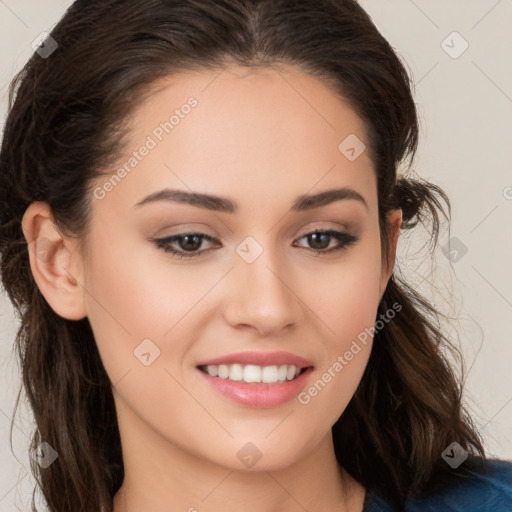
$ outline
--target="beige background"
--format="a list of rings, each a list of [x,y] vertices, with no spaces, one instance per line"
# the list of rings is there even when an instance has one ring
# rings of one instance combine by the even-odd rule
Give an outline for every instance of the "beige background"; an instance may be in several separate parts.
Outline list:
[[[415,252],[423,238],[420,230],[412,237],[404,236],[400,243],[399,262],[410,280],[455,319],[447,328],[459,337],[467,368],[465,397],[468,408],[481,430],[489,456],[512,459],[512,384],[511,372],[512,350],[511,328],[512,310],[512,157],[512,64],[509,54],[512,43],[512,0],[363,0],[363,4],[381,31],[408,64],[415,82],[415,94],[421,120],[421,143],[413,168],[417,174],[443,187],[450,197],[453,208],[451,235],[443,231],[439,242],[442,248],[452,236],[452,265],[441,249],[437,251],[434,264],[438,270],[434,276],[424,264],[425,256]],[[9,446],[9,430],[15,396],[19,386],[19,370],[12,348],[17,322],[7,298],[0,293],[0,511],[29,510],[29,498],[33,483],[28,471],[27,443],[33,420],[25,407],[17,417],[13,433],[15,458]],[[49,31],[72,2],[61,0],[0,0],[0,118],[3,126],[7,105],[7,86],[13,75],[26,61],[32,52],[30,44],[43,31]]]

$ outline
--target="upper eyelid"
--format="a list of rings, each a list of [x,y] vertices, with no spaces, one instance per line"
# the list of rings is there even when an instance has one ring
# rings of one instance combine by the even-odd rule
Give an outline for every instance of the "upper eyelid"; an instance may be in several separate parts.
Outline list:
[[[317,224],[300,232],[303,234],[298,234],[295,238],[304,236],[313,232],[326,231],[336,231],[354,235],[356,235],[360,230],[357,224],[350,222],[322,221],[317,221],[321,223],[326,222],[331,224],[327,226],[318,225]],[[217,236],[204,231],[200,228],[189,228],[188,231],[185,227],[185,230],[165,236],[152,237],[153,240],[157,239],[160,240],[166,240],[173,237],[180,237],[190,235],[197,235],[209,237],[215,240],[220,240]],[[333,222],[336,226],[331,226]]]

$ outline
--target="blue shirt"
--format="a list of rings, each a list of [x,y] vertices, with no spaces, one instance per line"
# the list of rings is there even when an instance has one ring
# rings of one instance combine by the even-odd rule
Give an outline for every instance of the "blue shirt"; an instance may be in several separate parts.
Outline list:
[[[406,512],[512,512],[512,461],[489,459],[485,461],[485,471],[481,473],[472,475],[466,478],[462,478],[458,484],[448,487],[422,498],[410,499],[407,503],[405,508]],[[377,493],[368,489],[363,512],[395,512],[390,503]]]

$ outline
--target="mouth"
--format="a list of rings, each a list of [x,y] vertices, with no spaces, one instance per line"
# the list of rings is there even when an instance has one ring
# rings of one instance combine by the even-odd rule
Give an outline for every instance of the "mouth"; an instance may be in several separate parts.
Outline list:
[[[297,398],[299,394],[307,385],[314,370],[313,363],[297,355],[287,352],[251,352],[247,351],[223,356],[201,362],[196,367],[202,381],[216,394],[231,403],[253,408],[268,408],[275,407],[288,403]]]
[[[292,401],[303,389],[307,384],[314,369],[313,363],[293,353],[281,351],[273,352],[249,351],[243,351],[236,353],[228,354],[212,359],[199,362],[196,367],[202,381],[217,394],[232,403],[248,407],[265,408],[275,407]]]
[[[307,366],[301,367],[294,365],[278,365],[262,366],[250,364],[245,365],[236,363],[234,364],[224,364],[216,365],[212,364],[206,365],[200,365],[196,368],[214,378],[223,379],[230,381],[256,385],[261,384],[276,385],[295,380],[313,366]]]

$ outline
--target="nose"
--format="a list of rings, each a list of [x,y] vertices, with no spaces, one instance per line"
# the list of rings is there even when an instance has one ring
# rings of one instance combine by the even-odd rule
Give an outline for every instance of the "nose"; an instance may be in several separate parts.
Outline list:
[[[285,328],[292,328],[299,324],[304,314],[304,300],[307,304],[307,297],[301,297],[305,291],[298,289],[298,281],[294,279],[293,269],[286,268],[286,263],[276,252],[265,249],[259,257],[250,264],[241,258],[236,261],[235,267],[229,277],[231,285],[227,291],[224,313],[225,320],[234,327],[238,328],[242,327],[255,330],[262,336],[270,336],[275,335]]]

